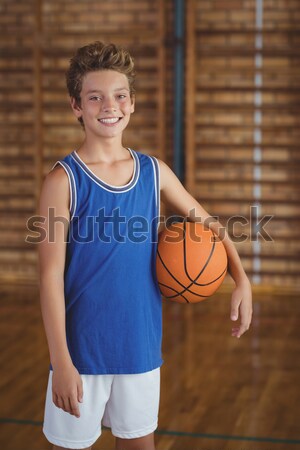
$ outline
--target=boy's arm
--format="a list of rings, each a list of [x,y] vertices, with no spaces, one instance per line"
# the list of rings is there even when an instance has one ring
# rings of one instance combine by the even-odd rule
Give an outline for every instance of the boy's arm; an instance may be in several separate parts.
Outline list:
[[[42,226],[45,236],[44,240],[39,245],[40,302],[45,331],[49,349],[51,363],[53,367],[53,401],[57,406],[74,415],[79,415],[77,399],[82,398],[81,379],[73,364],[67,347],[65,321],[64,274],[67,236],[69,224],[69,188],[67,175],[62,167],[57,167],[47,175],[43,184],[40,200],[40,208],[39,213],[44,221]],[[48,220],[55,215],[56,220]]]
[[[232,336],[240,337],[244,332],[248,330],[251,322],[252,312],[252,297],[251,286],[243,268],[237,251],[233,243],[230,239],[225,228],[217,220],[210,216],[206,210],[188,193],[171,169],[163,162],[159,160],[160,170],[161,198],[164,203],[177,213],[189,218],[190,220],[195,221],[204,222],[222,241],[226,250],[228,258],[228,270],[236,285],[232,295],[231,308],[231,320],[236,321],[240,315],[241,322],[239,326],[232,328]]]

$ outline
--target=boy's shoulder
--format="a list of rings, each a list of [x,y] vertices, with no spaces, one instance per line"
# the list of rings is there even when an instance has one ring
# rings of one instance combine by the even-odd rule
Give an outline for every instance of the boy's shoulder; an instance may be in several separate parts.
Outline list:
[[[64,168],[61,164],[58,164],[57,161],[53,167],[52,165],[52,167],[45,177],[44,182],[44,184],[51,186],[52,185],[63,187],[65,186],[68,187],[68,177]]]
[[[44,187],[51,189],[54,188],[59,190],[68,189],[68,178],[66,173],[62,166],[58,165],[50,171],[46,176],[44,180]]]
[[[63,168],[59,165],[58,165],[50,171],[44,178],[41,190],[40,199],[40,211],[45,211],[45,209],[50,207],[59,208],[60,215],[66,214],[66,218],[69,210],[68,208],[69,200],[69,185],[68,178]]]
[[[155,160],[159,161],[157,157],[156,157],[150,153],[142,152],[144,151],[137,150],[130,148],[130,150],[134,152],[139,158],[141,160],[150,160],[157,159]]]

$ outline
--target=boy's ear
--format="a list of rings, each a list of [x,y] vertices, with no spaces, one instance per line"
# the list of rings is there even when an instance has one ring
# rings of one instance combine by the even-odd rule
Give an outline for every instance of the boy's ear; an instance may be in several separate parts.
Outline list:
[[[82,116],[82,112],[81,108],[78,104],[75,98],[74,97],[70,97],[70,103],[73,111],[76,117],[79,118]]]

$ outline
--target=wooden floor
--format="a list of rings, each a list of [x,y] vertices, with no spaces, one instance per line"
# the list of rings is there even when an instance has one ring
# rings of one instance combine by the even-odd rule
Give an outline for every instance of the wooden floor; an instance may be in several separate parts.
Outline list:
[[[157,450],[275,450],[300,449],[300,364],[299,349],[300,327],[300,295],[283,292],[271,292],[267,290],[254,294],[254,318],[251,331],[239,340],[230,337],[231,324],[229,318],[229,293],[224,293],[197,305],[182,305],[164,302],[164,333],[163,350],[165,363],[162,367],[161,399],[159,425],[156,435]],[[0,411],[0,450],[46,450],[52,448],[42,433],[43,412],[48,372],[48,352],[40,312],[37,288],[25,287],[21,289],[0,288],[1,330],[0,346],[1,350]],[[114,439],[106,428],[101,437],[92,448],[96,450],[109,450],[114,448]]]

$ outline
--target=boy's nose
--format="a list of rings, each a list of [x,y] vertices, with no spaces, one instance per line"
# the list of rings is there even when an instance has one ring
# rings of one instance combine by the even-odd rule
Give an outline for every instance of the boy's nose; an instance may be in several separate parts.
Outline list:
[[[106,99],[103,103],[103,110],[105,111],[116,110],[116,102],[112,99]]]

